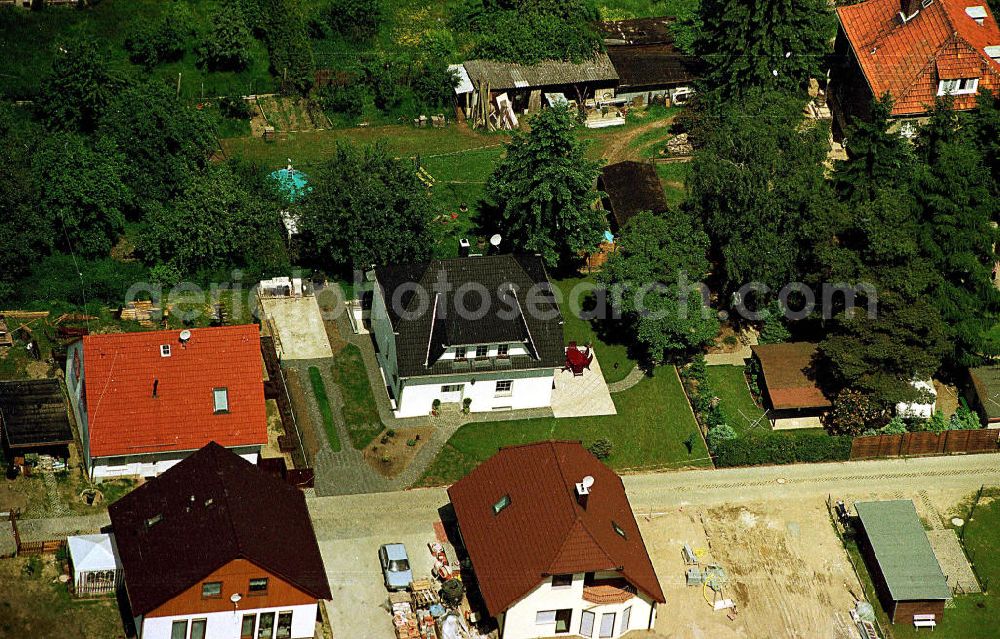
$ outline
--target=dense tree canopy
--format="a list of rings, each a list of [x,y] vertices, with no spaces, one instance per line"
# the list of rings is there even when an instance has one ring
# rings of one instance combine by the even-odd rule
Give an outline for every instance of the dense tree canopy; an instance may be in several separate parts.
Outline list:
[[[718,334],[719,322],[715,314],[710,310],[697,286],[709,270],[707,255],[709,241],[707,235],[695,225],[687,213],[672,211],[661,215],[646,212],[640,213],[629,220],[616,240],[617,250],[612,254],[599,277],[600,282],[615,294],[609,296],[619,304],[618,311],[633,341],[641,346],[648,360],[658,363],[673,355],[699,348],[710,342]]]
[[[701,24],[694,46],[695,53],[707,63],[708,71],[703,80],[706,87],[719,90],[726,94],[739,93],[751,88],[802,89],[810,79],[823,76],[822,59],[835,32],[836,23],[828,0],[701,0],[699,17]]]
[[[376,35],[383,20],[383,0],[330,0],[329,4],[322,9],[322,16],[324,20],[335,33],[345,37],[362,40],[371,38]]]
[[[428,226],[432,213],[430,199],[425,187],[417,177],[412,162],[392,158],[383,142],[360,149],[341,141],[332,157],[313,173],[313,190],[302,204],[300,225],[305,237],[304,246],[310,247],[311,257],[322,264],[339,270],[366,269],[373,264],[402,263],[424,259],[430,256],[431,238]]]
[[[870,119],[853,118],[846,139],[846,145],[849,156],[848,160],[840,161],[836,165],[835,182],[839,191],[850,201],[873,200],[878,191],[889,188],[904,188],[910,185],[914,168],[914,159],[912,149],[906,139],[890,129],[890,116],[893,104],[891,96],[887,94],[872,104]]]
[[[94,129],[119,84],[110,73],[105,55],[94,39],[88,37],[70,38],[58,46],[51,70],[42,80],[40,92],[36,102],[39,113],[48,127],[54,130],[90,132]]]
[[[703,127],[707,132],[706,145],[696,155],[688,182],[689,194],[687,205],[704,223],[721,258],[720,273],[728,294],[746,284],[759,281],[769,287],[774,295],[787,284],[801,279],[800,268],[808,243],[803,240],[809,228],[820,217],[832,198],[822,167],[827,147],[828,129],[818,124],[801,124],[801,100],[775,92],[752,92],[738,105],[706,105]]]
[[[239,5],[234,2],[224,2],[214,14],[211,29],[199,49],[199,59],[202,64],[212,70],[225,70],[236,71],[246,68],[250,60],[250,46],[252,39],[251,34]]]
[[[600,165],[584,156],[585,144],[573,134],[577,124],[573,113],[569,109],[551,108],[540,112],[532,118],[530,131],[516,131],[507,147],[505,156],[496,167],[486,186],[486,198],[499,209],[502,225],[498,230],[522,250],[541,254],[548,265],[553,266],[567,258],[574,259],[579,253],[592,250],[597,246],[607,225],[603,212],[593,207],[598,195],[594,189]]]
[[[37,256],[50,248],[53,241],[51,224],[44,218],[45,212],[29,197],[33,190],[34,178],[31,168],[34,149],[41,132],[38,127],[19,115],[11,106],[0,102],[0,166],[5,167],[5,176],[0,181],[0,209],[3,213],[3,221],[0,225],[0,299],[4,299],[14,291],[16,282],[29,271]]]

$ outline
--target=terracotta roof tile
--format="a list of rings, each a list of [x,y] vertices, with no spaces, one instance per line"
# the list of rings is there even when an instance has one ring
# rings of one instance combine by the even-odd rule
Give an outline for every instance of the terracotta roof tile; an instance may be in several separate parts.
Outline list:
[[[752,351],[760,363],[768,396],[774,409],[819,408],[830,407],[831,403],[817,385],[813,369],[818,350],[817,344],[800,342],[752,346]]]
[[[170,451],[196,450],[213,440],[226,447],[263,444],[267,442],[266,419],[259,331],[255,324],[214,328],[191,329],[192,337],[186,345],[180,344],[178,330],[84,336],[83,358],[91,456],[98,457]],[[213,392],[214,388],[227,388],[228,412],[215,414]],[[170,357],[161,357],[161,345],[170,345]],[[154,379],[157,383],[157,396],[153,398]]]
[[[1000,92],[1000,64],[985,53],[986,46],[1000,45],[1000,28],[984,0],[934,0],[905,23],[900,22],[900,0],[868,0],[862,3],[837,8],[837,12],[843,29],[874,95],[879,98],[888,91],[894,99],[893,115],[913,115],[926,112],[932,107],[940,79],[979,78],[979,87],[989,89],[995,93]],[[981,26],[964,12],[967,7],[984,5],[987,14]],[[975,108],[976,95],[955,96],[955,109]]]
[[[544,442],[504,448],[448,490],[488,611],[495,616],[536,587],[549,575],[619,569],[628,581],[656,601],[663,602],[664,596],[651,563],[620,478],[576,442]],[[596,479],[585,509],[574,498],[575,484],[588,474]],[[495,515],[493,505],[506,495],[511,503]],[[612,522],[624,531],[624,538],[615,532]]]

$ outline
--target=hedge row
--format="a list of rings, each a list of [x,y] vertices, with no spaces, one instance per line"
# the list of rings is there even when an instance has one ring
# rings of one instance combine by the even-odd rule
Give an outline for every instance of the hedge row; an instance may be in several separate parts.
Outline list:
[[[716,467],[784,464],[807,462],[842,461],[849,459],[853,439],[848,436],[831,436],[824,433],[812,432],[778,431],[780,432],[747,433],[738,438],[719,442],[714,452]]]

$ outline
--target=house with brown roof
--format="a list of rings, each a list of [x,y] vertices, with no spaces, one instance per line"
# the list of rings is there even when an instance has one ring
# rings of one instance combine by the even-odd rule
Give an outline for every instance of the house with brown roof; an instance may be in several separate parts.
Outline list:
[[[904,133],[913,129],[913,121],[924,117],[932,108],[936,97],[948,94],[954,96],[954,109],[967,110],[975,108],[978,90],[985,88],[996,94],[1000,89],[1000,27],[986,0],[866,0],[860,3],[836,8],[840,26],[835,47],[836,64],[831,70],[830,94],[836,123],[842,132],[852,117],[868,118],[871,100],[889,93],[894,101],[892,116],[900,121]]]
[[[646,104],[667,99],[681,103],[693,92],[693,87],[702,70],[702,64],[698,58],[685,54],[675,47],[673,34],[670,28],[675,18],[668,16],[599,22],[598,27],[603,36],[607,54],[619,77],[617,97],[633,103]]]
[[[653,629],[658,604],[666,602],[619,476],[589,453],[579,442],[553,441],[504,448],[447,490],[458,521],[461,540],[471,561],[480,592],[489,614],[497,620],[500,639],[523,639],[564,635],[591,637],[621,637],[633,630]]]
[[[109,506],[110,519],[124,577],[125,594],[139,639],[311,639],[315,634],[319,600],[331,599],[327,577],[302,491],[268,475],[230,450],[213,442]]]
[[[663,186],[653,164],[648,162],[624,161],[602,167],[598,180],[598,189],[605,194],[602,200],[602,205],[610,214],[608,222],[613,233],[617,236],[628,220],[641,211],[650,211],[656,213],[666,212],[669,208]]]
[[[91,479],[121,476],[155,477],[194,451],[213,441],[233,450],[255,464],[261,449],[268,442],[259,328],[254,324],[225,327],[88,335],[68,348],[65,375],[70,400],[80,431],[84,460]]]
[[[818,384],[816,378],[816,363],[819,353],[817,344],[802,342],[794,342],[751,346],[754,364],[759,371],[759,386],[766,400],[767,415],[774,429],[822,428],[821,417],[833,405]]]

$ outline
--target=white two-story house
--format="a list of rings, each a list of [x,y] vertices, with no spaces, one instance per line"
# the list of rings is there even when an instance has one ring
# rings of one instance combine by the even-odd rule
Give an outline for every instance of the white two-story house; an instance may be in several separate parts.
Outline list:
[[[380,368],[397,417],[428,415],[437,399],[443,404],[466,405],[473,412],[548,407],[551,403],[554,370],[564,365],[563,321],[542,261],[538,256],[516,255],[478,256],[375,268],[370,276],[374,281],[370,322]]]
[[[504,448],[447,490],[456,514],[461,540],[467,551],[487,610],[498,622],[500,639],[524,639],[565,635],[614,639],[635,630],[654,629],[657,604],[665,600],[620,478],[577,442],[542,442]]]

